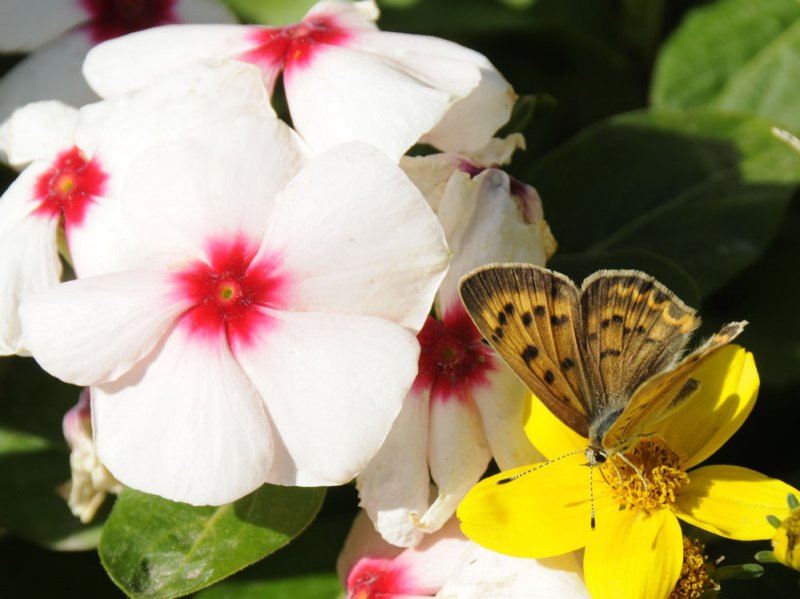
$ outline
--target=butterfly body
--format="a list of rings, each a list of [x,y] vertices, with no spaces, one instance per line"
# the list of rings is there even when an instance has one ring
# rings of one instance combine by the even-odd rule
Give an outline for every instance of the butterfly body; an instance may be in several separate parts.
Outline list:
[[[646,431],[648,424],[660,420],[691,396],[700,384],[690,377],[696,366],[738,335],[746,323],[730,323],[689,356],[681,357],[700,320],[695,311],[654,278],[636,270],[602,270],[588,277],[579,288],[563,274],[533,265],[523,264],[495,264],[482,267],[461,278],[460,289],[464,304],[482,334],[518,376],[558,419],[589,441],[587,453],[590,463],[600,463],[608,455],[623,451]]]

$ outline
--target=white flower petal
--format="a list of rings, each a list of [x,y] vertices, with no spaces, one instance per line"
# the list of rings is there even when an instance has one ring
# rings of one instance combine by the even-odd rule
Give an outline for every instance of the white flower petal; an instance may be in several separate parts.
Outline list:
[[[97,100],[96,96],[87,85],[80,73],[81,64],[90,46],[90,42],[86,36],[77,31],[67,33],[31,54],[19,62],[0,79],[0,123],[6,120],[15,109],[31,102],[43,100],[58,100],[73,106],[78,106]]]
[[[268,312],[278,324],[262,332],[253,343],[237,349],[237,359],[262,395],[275,428],[275,465],[267,481],[279,484],[306,486],[336,485],[347,482],[361,472],[383,443],[399,411],[417,371],[418,345],[413,335],[407,330],[384,320],[368,316],[305,312]]]
[[[378,148],[393,160],[397,160],[426,132],[438,123],[454,99],[450,92],[434,88],[429,84],[373,55],[347,48],[327,45],[318,49],[309,64],[287,69],[284,75],[285,90],[294,127],[315,151],[321,152],[339,143],[354,140],[364,141]]]
[[[19,176],[0,199],[0,287],[3,291],[0,295],[0,355],[28,354],[21,338],[21,325],[19,317],[19,303],[26,295],[48,288],[60,282],[61,266],[56,247],[56,231],[59,220],[31,214],[35,207],[33,200],[33,188],[38,177],[48,167],[41,163],[33,163]]]
[[[148,86],[164,76],[192,66],[206,59],[225,56],[234,56],[251,48],[254,43],[247,38],[252,28],[237,25],[169,25],[141,31],[105,42],[93,48],[86,57],[83,67],[83,73],[90,86],[103,98],[113,97]]]
[[[483,428],[494,458],[501,470],[506,470],[544,460],[543,456],[536,450],[526,435],[524,429],[524,414],[528,389],[498,357],[496,361],[498,370],[487,373],[488,384],[477,386],[473,389],[473,400],[480,413]]]
[[[395,560],[397,564],[407,566],[410,574],[420,590],[424,589],[433,594],[449,579],[460,562],[464,554],[473,544],[464,537],[459,528],[458,521],[453,517],[435,534],[427,536],[417,547],[409,549],[401,553]]]
[[[523,262],[544,265],[547,254],[540,224],[528,222],[516,198],[511,193],[509,176],[499,169],[488,169],[473,177],[463,172],[456,172],[450,178],[440,202],[438,214],[454,257],[447,275],[442,283],[439,294],[439,301],[444,307],[460,301],[457,282],[464,274],[481,265],[496,262]]]
[[[356,516],[337,560],[336,569],[340,580],[345,584],[349,572],[358,560],[365,557],[376,559],[392,559],[402,552],[401,548],[389,544],[378,534],[366,512],[361,509]]]
[[[185,307],[171,295],[171,284],[168,273],[154,271],[130,271],[71,281],[24,298],[20,310],[25,344],[44,369],[65,381],[81,385],[96,384],[118,378],[151,351],[174,319]]]
[[[431,403],[429,461],[431,476],[438,489],[438,497],[425,514],[418,518],[418,526],[427,532],[434,532],[444,525],[452,516],[461,500],[477,482],[485,471],[491,458],[491,453],[484,435],[478,412],[472,404],[454,397],[443,400],[439,398]]]
[[[245,116],[187,132],[180,140],[158,145],[143,153],[129,169],[122,195],[127,221],[138,244],[131,252],[139,252],[141,262],[204,257],[204,245],[209,239],[243,234],[257,242],[263,239],[274,198],[303,163],[303,152],[294,133],[286,125],[274,118]]]
[[[433,37],[395,33],[381,32],[357,36],[348,46],[374,53],[399,65],[432,86],[453,93],[455,101],[441,121],[421,140],[446,151],[464,152],[477,150],[486,144],[499,127],[505,123],[510,116],[516,95],[508,83],[483,55],[457,44]]]
[[[357,479],[360,503],[383,538],[393,545],[407,547],[416,546],[425,534],[415,526],[410,517],[411,513],[423,513],[429,505],[430,479],[428,468],[429,393],[418,394],[412,391],[405,399],[400,413],[382,447]]]
[[[16,168],[20,168],[34,160],[48,157],[73,145],[73,135],[78,113],[77,109],[57,101],[42,101],[29,104],[16,110],[3,125],[4,135],[0,145],[0,152],[5,152],[8,158],[8,163]]]
[[[483,548],[475,544],[471,544],[469,550],[462,555],[459,563],[452,575],[436,596],[439,599],[550,599],[556,597],[566,599],[589,599],[589,595],[581,576],[580,563],[576,554],[571,553],[556,557],[538,560],[516,558],[499,554]]]
[[[253,65],[223,58],[218,60],[202,62],[159,81],[139,92],[118,97],[83,107],[80,111],[75,136],[76,143],[88,154],[100,153],[113,170],[129,163],[134,156],[150,145],[178,138],[187,132],[224,120],[242,116],[275,117],[262,83],[259,69]]]
[[[471,94],[455,103],[435,128],[422,138],[422,141],[448,152],[472,152],[480,149],[488,142],[499,128],[507,122],[517,97],[512,87],[492,65],[481,69],[481,82]]]
[[[259,396],[231,355],[223,335],[212,341],[187,338],[179,327],[172,331],[155,351],[115,382],[94,387],[92,409],[97,450],[101,460],[120,482],[139,490],[195,505],[219,505],[233,501],[253,491],[263,483],[272,461],[272,447],[269,423]]]
[[[374,24],[380,14],[379,10],[374,0],[362,0],[353,2],[342,0],[321,0],[309,9],[303,20],[322,14],[335,16],[338,24],[349,29],[365,29],[374,30],[378,28]]]
[[[293,280],[293,309],[370,314],[393,320],[414,329],[421,327],[430,309],[433,295],[441,280],[449,257],[439,224],[418,191],[398,168],[376,150],[360,143],[351,143],[337,147],[318,157],[299,173],[277,200],[262,251],[283,255],[283,265]]]
[[[89,18],[87,11],[81,8],[79,2],[44,0],[4,0],[0,5],[0,52],[21,52],[30,51],[41,46]]]

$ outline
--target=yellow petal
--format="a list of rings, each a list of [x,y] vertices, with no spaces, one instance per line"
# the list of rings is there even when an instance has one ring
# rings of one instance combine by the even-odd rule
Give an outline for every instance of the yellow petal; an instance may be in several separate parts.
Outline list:
[[[738,540],[758,540],[771,538],[776,530],[767,522],[767,515],[773,515],[783,520],[790,512],[787,502],[788,493],[800,494],[793,487],[779,480],[770,478],[752,470],[734,466],[707,466],[689,472],[690,482],[678,492],[675,506],[678,517],[698,527],[722,536]]]
[[[515,474],[529,470],[531,466],[514,469],[483,480],[470,491],[459,506],[457,513],[464,534],[482,546],[500,553],[519,557],[540,558],[562,554],[584,546],[591,530],[588,469],[584,467],[585,459],[584,455],[573,455],[556,462],[548,463],[524,476],[503,484],[497,483]]]
[[[559,420],[532,392],[528,398],[525,414],[525,431],[532,444],[548,459],[553,459],[576,450],[584,450],[588,445],[588,439],[579,435]]]
[[[722,349],[698,367],[691,377],[701,381],[701,388],[677,410],[655,425],[653,432],[660,434],[669,446],[684,458],[683,468],[688,469],[702,462],[719,449],[739,428],[751,412],[758,393],[759,379],[752,354],[735,344]]]
[[[667,597],[680,577],[683,558],[683,545],[681,528],[675,516],[668,509],[660,509],[647,516],[644,512],[625,510],[609,511],[592,535],[587,546],[584,559],[585,577],[588,589],[593,599],[647,599]]]
[[[800,570],[800,527],[800,510],[795,510],[789,517],[784,519],[780,527],[776,530],[772,541],[773,553],[778,561],[794,569]]]

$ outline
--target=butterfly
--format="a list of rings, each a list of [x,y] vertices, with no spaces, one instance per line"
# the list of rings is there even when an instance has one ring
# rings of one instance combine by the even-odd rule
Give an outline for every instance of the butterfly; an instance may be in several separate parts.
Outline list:
[[[591,466],[605,461],[610,455],[621,454],[647,432],[647,427],[664,418],[695,393],[701,383],[691,377],[693,370],[740,334],[747,322],[731,322],[690,354],[681,357],[700,320],[696,312],[650,275],[634,270],[601,270],[587,277],[579,288],[565,275],[530,264],[490,264],[472,271],[460,280],[460,292],[464,305],[481,333],[523,382],[554,415],[575,432],[589,440],[586,454]]]

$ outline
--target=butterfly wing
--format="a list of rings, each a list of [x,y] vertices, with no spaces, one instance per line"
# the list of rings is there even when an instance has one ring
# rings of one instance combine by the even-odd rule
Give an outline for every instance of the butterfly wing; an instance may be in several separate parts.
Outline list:
[[[624,407],[635,390],[646,380],[674,364],[700,321],[695,312],[669,290],[649,275],[636,270],[604,270],[593,274],[583,282],[580,298],[583,327],[586,335],[585,360],[595,396],[595,412],[600,415]]]
[[[537,266],[525,264],[492,264],[480,268],[461,278],[460,293],[466,308],[479,330],[523,382],[527,385],[555,416],[579,434],[587,437],[589,425],[588,385],[580,348],[582,337],[578,291],[573,282],[565,276]]]
[[[620,451],[642,434],[648,432],[644,428],[647,424],[662,419],[689,398],[700,385],[691,378],[692,373],[704,362],[739,335],[747,323],[743,321],[728,324],[701,346],[673,367],[647,380],[637,389],[623,412],[611,426],[603,438],[603,447],[608,450]]]

